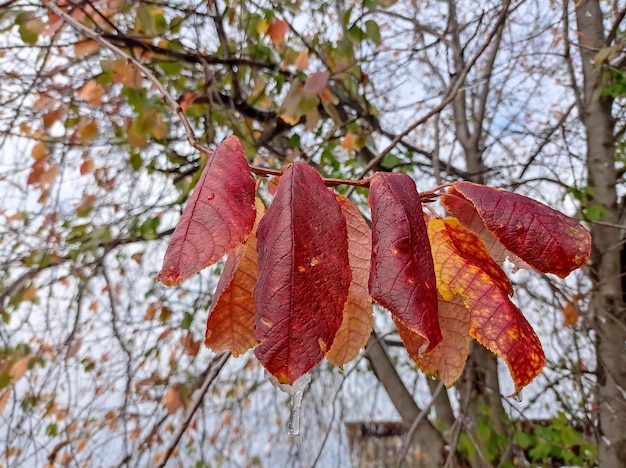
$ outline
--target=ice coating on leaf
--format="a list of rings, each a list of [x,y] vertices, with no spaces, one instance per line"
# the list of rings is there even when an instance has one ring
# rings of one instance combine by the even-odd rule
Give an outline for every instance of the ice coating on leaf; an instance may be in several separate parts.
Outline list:
[[[524,196],[469,182],[455,182],[454,187],[455,193],[462,196],[472,204],[489,230],[504,246],[531,266],[541,272],[555,274],[563,278],[572,271],[586,264],[589,260],[591,248],[591,240],[589,232],[577,221],[543,204]]]
[[[503,276],[498,271],[499,267],[489,256],[483,243],[476,234],[463,227],[457,219],[453,218],[431,219],[429,223],[429,235],[432,247],[439,292],[445,300],[451,300],[457,295],[469,311],[470,323],[469,334],[485,347],[505,360],[510,370],[515,386],[516,392],[532,381],[545,365],[545,358],[540,341],[532,328],[515,305],[509,299],[509,286],[503,282]]]
[[[245,240],[252,230],[256,215],[255,204],[255,183],[250,171],[241,143],[236,137],[230,136],[219,145],[209,160],[179,220],[166,251],[162,268],[156,279],[168,286],[177,285],[194,274],[216,262],[239,243]]]
[[[428,351],[432,350],[442,339],[438,321],[437,306],[437,288],[430,245],[420,200],[413,180],[405,174],[379,172],[373,176],[370,186],[369,202],[372,216],[372,251],[369,287],[371,296],[407,328],[425,338]]]
[[[469,334],[470,328],[470,315],[467,309],[458,298],[448,302],[439,297],[439,322],[442,334],[442,342],[430,352],[425,354],[420,352],[425,342],[424,338],[417,334],[413,333],[396,320],[396,327],[408,353],[411,358],[423,372],[442,381],[446,387],[451,387],[462,374],[469,352],[469,347],[472,339]]]
[[[205,337],[205,345],[215,352],[231,351],[235,358],[255,345],[254,324],[254,289],[258,273],[257,259],[256,232],[256,227],[244,244],[240,244],[229,253],[214,296],[214,302],[208,316]],[[264,206],[261,200],[256,198],[257,219],[254,225],[258,224],[264,213]]]
[[[337,194],[337,199],[347,224],[349,262],[352,272],[352,279],[347,300],[343,312],[342,322],[331,347],[325,356],[329,361],[341,368],[346,363],[355,358],[368,341],[373,327],[373,308],[371,299],[368,292],[368,284],[371,250],[371,231],[360,212],[349,199]]]
[[[346,221],[332,192],[327,189],[317,171],[305,163],[294,163],[287,168],[281,178],[275,198],[260,223],[257,233],[259,275],[255,289],[255,332],[258,344],[255,354],[264,367],[282,383],[291,383],[321,361],[329,349],[340,326],[351,280],[349,260]]]

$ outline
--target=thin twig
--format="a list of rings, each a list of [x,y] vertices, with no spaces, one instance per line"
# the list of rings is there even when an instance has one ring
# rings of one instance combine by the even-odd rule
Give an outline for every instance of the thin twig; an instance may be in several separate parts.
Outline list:
[[[210,156],[213,152],[205,146],[199,143],[182,107],[165,87],[158,79],[153,72],[139,61],[119,48],[96,32],[79,22],[53,2],[46,2],[46,7],[55,14],[62,18],[65,22],[95,41],[105,48],[121,58],[123,58],[141,72],[145,79],[152,83],[179,118],[184,128],[187,139],[190,145],[202,153]]]
[[[157,466],[159,468],[164,468],[172,455],[184,433],[190,424],[195,414],[202,402],[208,390],[231,355],[231,352],[223,352],[214,358],[211,371],[207,373],[206,377],[198,393],[192,402],[183,421],[176,432],[168,445],[163,458]]]

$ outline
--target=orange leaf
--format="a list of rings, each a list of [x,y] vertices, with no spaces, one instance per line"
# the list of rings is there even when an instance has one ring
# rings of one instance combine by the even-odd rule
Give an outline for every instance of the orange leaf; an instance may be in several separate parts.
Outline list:
[[[99,43],[92,39],[86,39],[78,42],[74,45],[74,54],[76,58],[81,58],[87,55],[91,55],[97,52],[100,48]]]
[[[85,159],[81,165],[79,169],[80,175],[85,175],[93,171],[94,164],[92,159]]]
[[[469,312],[461,302],[451,301],[445,301],[440,296],[438,305],[439,313],[439,322],[443,339],[441,343],[430,352],[425,354],[420,352],[425,342],[424,338],[412,332],[396,320],[396,327],[409,355],[423,372],[439,379],[448,387],[452,386],[462,373],[468,356],[471,339],[469,334],[470,328],[470,319]]]
[[[578,321],[580,316],[578,302],[585,297],[584,294],[577,293],[572,296],[567,302],[562,311],[564,318],[564,327],[571,327],[575,325]]]
[[[2,414],[7,404],[10,397],[11,393],[10,389],[6,389],[0,396],[0,414]]]
[[[53,165],[48,168],[41,173],[38,182],[41,184],[49,184],[53,182],[57,178],[59,170],[59,165]]]
[[[371,252],[371,231],[360,212],[349,199],[343,196],[337,195],[337,199],[347,224],[348,246],[348,254],[352,276],[348,297],[343,312],[342,322],[331,347],[325,356],[329,361],[341,368],[346,363],[354,359],[366,344],[371,333],[373,325],[373,311],[372,302],[368,293],[368,283]]]
[[[164,398],[164,405],[169,415],[174,414],[177,410],[183,406],[183,403],[178,389],[172,386],[167,392]]]
[[[418,193],[413,180],[405,174],[377,172],[372,179],[370,186],[369,201],[372,219],[372,255],[369,288],[372,297],[410,330],[423,336],[428,351],[432,350],[442,339],[437,312],[437,292],[435,275],[429,240]]]
[[[307,69],[309,65],[308,53],[308,49],[302,49],[298,54],[298,55],[295,61],[295,65],[298,70],[302,71]]]
[[[254,203],[255,195],[255,182],[249,171],[249,167],[241,144],[236,137],[232,136],[222,142],[209,160],[195,189],[183,211],[166,251],[162,269],[156,279],[169,286],[179,284],[190,276],[216,262],[235,246],[246,239],[252,230],[256,214]]]
[[[589,232],[575,220],[543,204],[524,196],[468,182],[456,182],[449,193],[465,199],[471,203],[489,231],[509,250],[540,272],[555,274],[563,278],[572,271],[586,264],[589,260],[591,248],[591,240]],[[451,195],[444,195],[444,200]]]
[[[46,144],[43,142],[37,142],[33,147],[31,151],[31,155],[35,160],[39,160],[46,156]]]
[[[216,298],[208,316],[205,340],[206,346],[216,352],[230,350],[236,358],[255,345],[254,324],[254,289],[258,275],[256,229],[256,225],[245,244],[241,244],[229,253],[214,296]],[[264,213],[265,208],[261,200],[257,198],[256,202],[257,210],[257,226]]]
[[[351,279],[349,260],[346,221],[335,197],[325,186],[318,172],[306,163],[295,163],[288,166],[281,178],[275,198],[259,225],[257,236],[259,275],[255,289],[255,331],[258,343],[255,354],[264,367],[282,383],[292,383],[323,359],[325,352],[330,348],[341,323]]]
[[[515,386],[516,392],[532,381],[545,365],[545,358],[539,339],[530,325],[508,297],[511,287],[506,276],[488,253],[485,247],[476,234],[463,227],[457,219],[453,218],[431,219],[429,225],[429,234],[435,266],[439,293],[446,300],[452,300],[456,294],[461,297],[465,306],[469,309],[470,321],[470,335],[487,348],[505,360],[509,367]]]
[[[22,378],[25,374],[31,359],[28,355],[18,360],[12,365],[9,373],[11,378],[11,382],[16,382]]]
[[[78,96],[83,100],[87,102],[93,106],[100,106],[102,103],[102,98],[105,91],[103,87],[96,82],[95,78],[86,82],[78,91]]]
[[[284,20],[273,20],[267,29],[267,33],[271,40],[274,46],[277,46],[284,42],[285,35],[289,28],[288,23]]]
[[[195,340],[192,333],[188,333],[180,337],[180,343],[184,348],[186,353],[190,356],[195,356],[198,354],[201,342],[199,340]]]
[[[98,126],[96,121],[92,120],[82,125],[79,131],[79,139],[80,143],[84,145],[88,145],[94,142],[98,135]]]

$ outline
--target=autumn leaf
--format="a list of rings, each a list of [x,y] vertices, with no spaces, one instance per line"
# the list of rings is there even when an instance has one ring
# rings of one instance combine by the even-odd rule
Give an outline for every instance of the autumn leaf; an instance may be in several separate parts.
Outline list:
[[[502,263],[507,259],[514,264],[516,269],[529,269],[533,268],[502,245],[498,240],[489,230],[485,225],[483,221],[476,211],[473,205],[452,187],[447,194],[443,194],[441,197],[442,204],[447,210],[449,214],[455,217],[468,229],[476,233],[485,245],[491,257],[498,263]]]
[[[267,30],[267,34],[270,38],[274,46],[277,46],[283,43],[286,34],[289,29],[288,23],[285,20],[280,19],[272,21]]]
[[[470,319],[469,312],[460,300],[447,301],[439,297],[438,305],[439,315],[439,322],[442,334],[442,342],[430,352],[425,354],[420,352],[424,345],[425,340],[422,336],[412,332],[396,320],[396,327],[408,353],[411,358],[423,372],[442,381],[447,387],[451,387],[460,376],[465,366],[471,341],[470,333]]]
[[[236,137],[232,136],[222,142],[209,160],[195,189],[183,211],[166,251],[163,266],[157,279],[168,286],[179,284],[190,276],[216,262],[239,243],[244,241],[252,230],[256,214],[254,203],[255,193],[255,183],[244,155],[243,147]]]
[[[438,290],[443,299],[449,301],[459,295],[469,312],[470,322],[470,335],[485,347],[505,360],[509,367],[517,392],[531,381],[541,370],[545,364],[545,358],[540,341],[532,328],[515,305],[509,299],[512,288],[505,274],[490,256],[482,242],[475,233],[463,227],[457,219],[453,218],[430,219],[428,231],[432,247]]]
[[[307,92],[316,94],[321,91],[325,88],[328,82],[330,75],[328,72],[314,72],[309,75],[304,85],[303,89]]]
[[[438,321],[437,306],[437,292],[435,275],[429,240],[418,193],[413,180],[405,174],[377,172],[373,177],[370,186],[369,202],[372,218],[372,252],[369,285],[370,294],[376,301],[391,312],[394,317],[410,330],[423,336],[425,340],[424,350],[431,351],[442,339]]]
[[[444,196],[444,205],[454,214],[446,202],[451,196],[461,197],[471,203],[489,231],[509,250],[540,272],[551,273],[563,278],[572,271],[584,265],[590,260],[591,240],[589,232],[575,220],[543,204],[524,196],[485,186],[468,182],[456,182],[449,194]]]
[[[348,254],[352,277],[347,300],[343,312],[341,325],[335,336],[333,343],[326,355],[327,359],[338,367],[342,368],[344,364],[355,358],[368,341],[373,325],[373,311],[372,302],[368,293],[368,285],[371,250],[371,231],[360,212],[349,199],[343,196],[337,195],[337,199],[347,224],[348,246]]]
[[[298,70],[303,71],[307,69],[309,65],[308,53],[308,49],[302,49],[298,54],[298,55],[295,61],[295,65]]]
[[[92,39],[84,39],[74,45],[74,53],[75,57],[80,58],[90,55],[95,54],[101,48],[98,42]]]
[[[217,286],[214,304],[209,313],[205,337],[205,345],[216,352],[231,351],[235,358],[254,346],[256,342],[254,331],[254,289],[258,275],[256,230],[256,226],[245,243],[239,245],[229,253]],[[265,209],[262,201],[258,197],[256,202],[257,212],[257,219],[255,225],[262,219]]]
[[[0,395],[0,414],[2,414],[9,400],[11,393],[11,389],[7,389],[5,390]]]
[[[332,192],[327,189],[317,171],[306,163],[295,163],[288,166],[281,178],[275,198],[260,223],[257,233],[259,275],[255,289],[256,308],[255,313],[255,330],[258,343],[255,354],[264,367],[282,383],[292,383],[323,359],[324,355],[330,348],[342,320],[342,313],[347,299],[351,276],[348,254],[347,227],[339,205]]]

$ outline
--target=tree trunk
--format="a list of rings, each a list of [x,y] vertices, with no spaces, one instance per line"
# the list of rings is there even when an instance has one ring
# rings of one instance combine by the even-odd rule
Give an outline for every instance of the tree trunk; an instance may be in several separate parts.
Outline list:
[[[590,202],[601,207],[604,211],[603,224],[591,223],[592,249],[590,273],[593,284],[591,300],[591,309],[595,334],[597,362],[597,381],[596,394],[598,409],[597,427],[599,452],[599,466],[613,467],[622,466],[626,457],[626,353],[624,348],[626,341],[626,314],[622,295],[620,255],[621,230],[610,226],[619,224],[616,187],[614,124],[612,113],[612,99],[602,96],[603,76],[599,67],[594,65],[594,55],[604,46],[604,22],[599,0],[581,0],[576,5],[576,15],[584,80],[583,121],[587,139],[588,182],[594,194]]]

